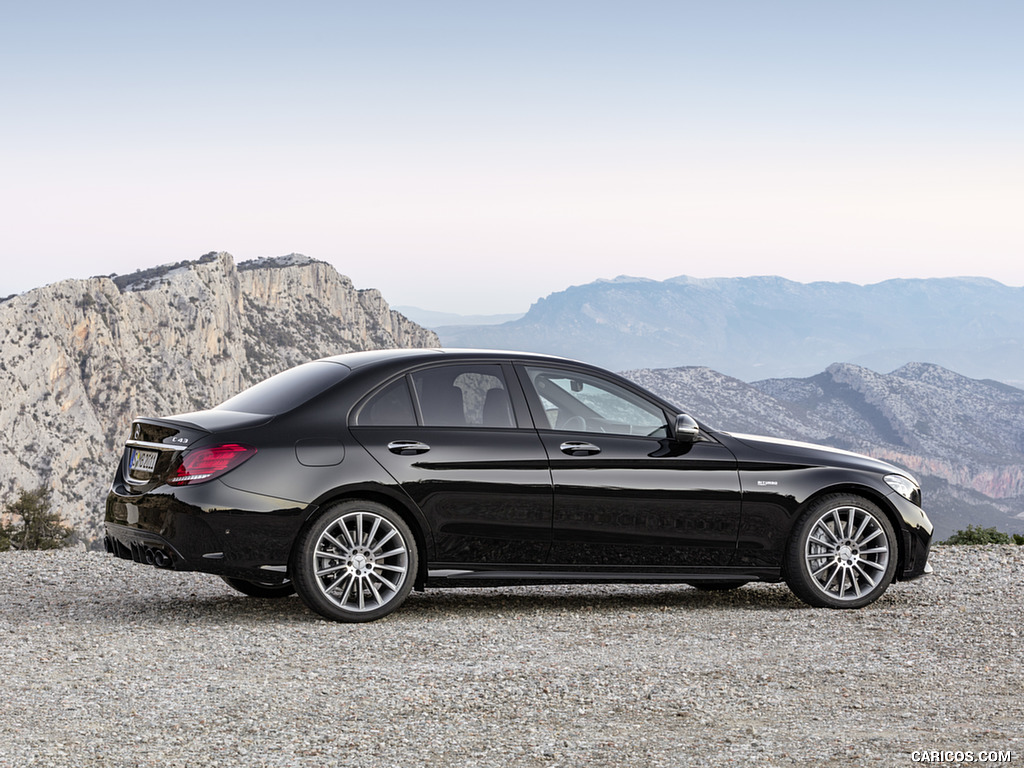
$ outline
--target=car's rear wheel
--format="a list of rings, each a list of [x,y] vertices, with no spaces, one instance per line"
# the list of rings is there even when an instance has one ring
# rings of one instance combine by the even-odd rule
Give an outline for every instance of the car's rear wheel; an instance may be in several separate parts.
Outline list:
[[[818,607],[843,608],[858,608],[873,602],[885,592],[894,577],[898,556],[896,536],[892,524],[879,507],[865,498],[848,494],[836,494],[824,497],[810,506],[797,522],[788,547],[786,569],[787,582],[794,593],[808,604]]]
[[[293,555],[292,574],[299,595],[310,608],[329,619],[346,622],[365,622],[380,618],[396,610],[407,597],[413,585],[418,567],[418,555],[415,539],[409,527],[399,515],[387,506],[371,501],[353,500],[339,503],[326,509],[299,538]]]
[[[295,593],[294,585],[289,581],[282,583],[261,582],[244,580],[228,577],[221,577],[223,581],[239,592],[252,597],[272,599],[286,597]]]

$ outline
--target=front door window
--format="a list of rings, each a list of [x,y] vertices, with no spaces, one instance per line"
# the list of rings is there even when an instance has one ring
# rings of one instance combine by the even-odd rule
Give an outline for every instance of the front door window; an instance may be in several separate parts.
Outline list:
[[[527,367],[527,372],[543,408],[547,428],[564,431],[601,433],[650,437],[668,437],[669,433],[666,415],[662,409],[615,383],[586,374],[551,369]]]

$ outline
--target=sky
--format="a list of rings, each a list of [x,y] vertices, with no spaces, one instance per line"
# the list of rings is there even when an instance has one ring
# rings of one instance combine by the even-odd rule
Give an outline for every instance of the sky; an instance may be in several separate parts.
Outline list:
[[[1019,287],[1024,284],[1024,7],[1018,0],[752,1],[693,2],[520,0],[508,3],[388,0],[377,2],[54,2],[6,3],[0,24],[0,297],[66,278],[119,273],[228,250],[238,261],[297,252],[332,264],[361,288],[379,288],[390,303],[460,313],[523,312],[538,298],[571,285],[625,274],[656,279],[777,274],[797,281],[838,280],[869,284],[892,278],[979,275]]]

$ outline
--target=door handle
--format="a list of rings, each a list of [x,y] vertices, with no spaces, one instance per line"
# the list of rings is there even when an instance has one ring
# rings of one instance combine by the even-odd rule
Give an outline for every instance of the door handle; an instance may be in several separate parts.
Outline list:
[[[430,450],[430,446],[419,441],[411,440],[396,440],[388,443],[387,448],[389,451],[398,455],[407,456],[422,454]]]
[[[600,453],[601,449],[597,446],[591,443],[580,441],[565,441],[560,446],[560,450],[570,456],[587,456]]]

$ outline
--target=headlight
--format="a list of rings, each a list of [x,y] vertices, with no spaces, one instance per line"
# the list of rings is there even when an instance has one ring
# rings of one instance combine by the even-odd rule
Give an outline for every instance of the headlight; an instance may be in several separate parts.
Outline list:
[[[891,474],[884,477],[884,481],[894,490],[908,500],[918,505],[921,503],[921,497],[920,488],[916,482],[906,476],[897,474]]]

